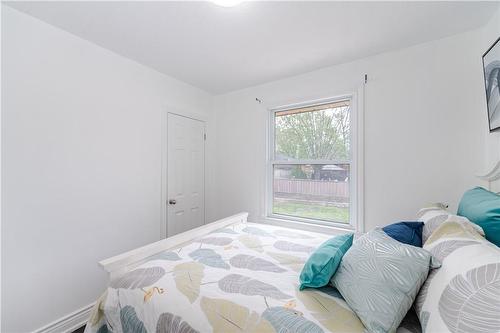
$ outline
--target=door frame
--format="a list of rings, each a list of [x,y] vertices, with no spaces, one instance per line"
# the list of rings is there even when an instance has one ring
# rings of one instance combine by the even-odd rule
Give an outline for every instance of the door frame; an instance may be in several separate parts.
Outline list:
[[[202,122],[204,130],[205,138],[203,147],[204,151],[203,166],[204,181],[203,182],[203,199],[204,203],[203,216],[203,224],[206,224],[206,188],[207,182],[206,161],[207,150],[206,152],[207,145],[206,141],[207,127],[207,118],[197,113],[171,108],[169,108],[162,113],[161,126],[161,183],[160,214],[160,239],[168,238],[168,156],[168,115],[170,114]]]

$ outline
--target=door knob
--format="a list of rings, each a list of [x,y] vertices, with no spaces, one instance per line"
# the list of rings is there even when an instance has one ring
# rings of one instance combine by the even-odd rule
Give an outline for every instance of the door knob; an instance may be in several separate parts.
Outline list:
[[[175,205],[176,204],[176,200],[172,199],[170,199],[168,203],[171,205]]]

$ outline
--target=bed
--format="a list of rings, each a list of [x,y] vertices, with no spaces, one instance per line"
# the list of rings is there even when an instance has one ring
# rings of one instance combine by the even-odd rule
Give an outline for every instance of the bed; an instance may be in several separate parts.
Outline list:
[[[241,213],[200,227],[100,262],[101,266],[109,273],[110,280],[109,287],[96,303],[86,327],[86,333],[125,332],[135,333],[256,332],[277,332],[281,333],[304,332],[366,332],[364,325],[334,287],[298,290],[299,274],[309,255],[331,235],[247,222],[248,213]],[[418,317],[414,309],[410,310],[398,328],[397,333],[422,333],[421,320],[425,321],[422,326],[437,328],[444,332],[500,332],[500,320],[497,315],[500,306],[500,275],[500,249],[487,241],[472,228],[458,232],[452,228],[463,228],[463,219],[455,220],[442,207],[423,210],[429,217],[418,216],[425,222],[425,228],[435,229],[434,233],[428,233],[429,240],[424,247],[443,262],[442,268],[432,271],[422,287],[414,304]],[[478,279],[474,284],[477,302],[465,296],[461,299],[452,292],[456,281],[469,278],[473,271]],[[500,162],[491,172],[481,177],[489,182],[500,179]],[[451,296],[453,301],[443,308],[441,303]],[[470,257],[465,264],[461,258]]]
[[[298,275],[309,254],[330,236],[321,234],[246,222],[247,213],[242,213],[197,229],[188,235],[197,235],[189,240],[182,234],[124,255],[104,261],[102,265],[112,276],[109,288],[97,303],[86,330],[88,332],[241,332],[364,332],[364,326],[333,287],[298,292]],[[137,263],[129,264],[130,258],[135,256]],[[156,251],[166,246],[166,250]]]

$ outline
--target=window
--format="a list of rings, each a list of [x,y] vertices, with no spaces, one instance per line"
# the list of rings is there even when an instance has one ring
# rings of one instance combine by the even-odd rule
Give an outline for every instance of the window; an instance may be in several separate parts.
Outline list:
[[[268,186],[268,214],[272,217],[348,227],[353,225],[354,206],[353,194],[355,173],[353,169],[352,118],[352,100],[350,97],[309,105],[271,110],[269,179]]]

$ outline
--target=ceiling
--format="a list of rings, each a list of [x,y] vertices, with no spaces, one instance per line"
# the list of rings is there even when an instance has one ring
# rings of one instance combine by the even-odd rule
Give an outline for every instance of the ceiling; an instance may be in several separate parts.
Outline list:
[[[313,70],[440,38],[476,28],[487,22],[499,4],[494,2],[245,2],[233,8],[220,7],[210,2],[93,2],[37,2],[7,2],[8,5],[133,60],[214,94],[219,94],[307,72]]]

